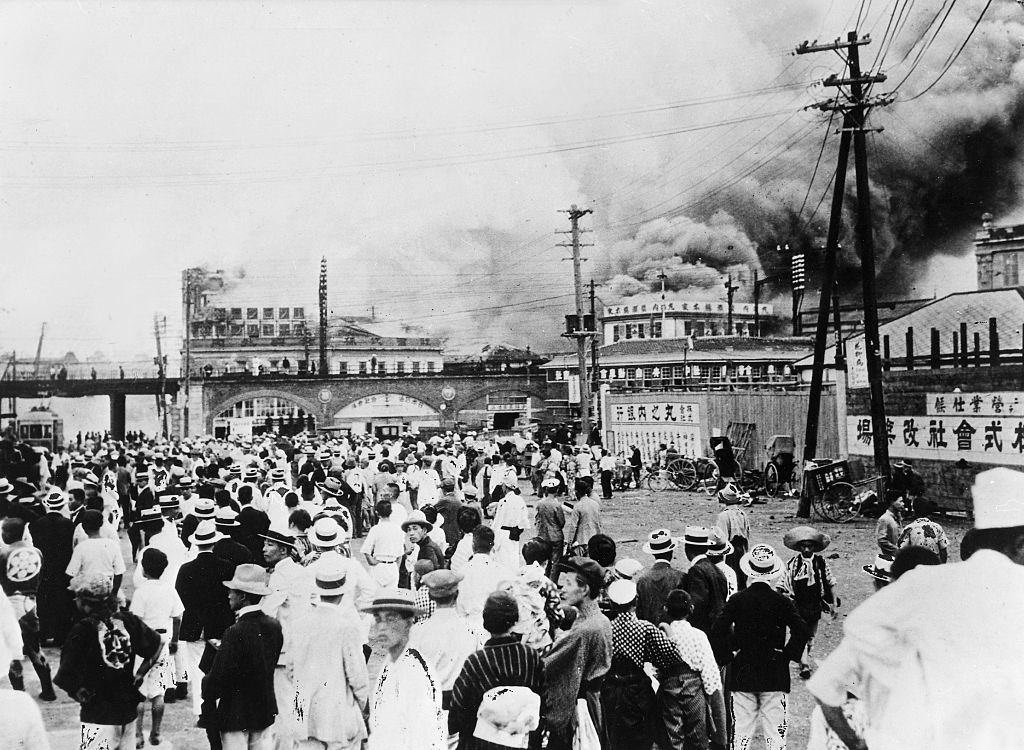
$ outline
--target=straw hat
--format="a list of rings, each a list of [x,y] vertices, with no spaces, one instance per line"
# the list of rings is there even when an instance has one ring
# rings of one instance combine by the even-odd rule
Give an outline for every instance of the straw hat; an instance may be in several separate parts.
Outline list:
[[[326,496],[336,497],[343,492],[343,487],[341,481],[335,477],[327,477],[323,482],[316,485],[321,492]]]
[[[220,540],[226,537],[217,530],[215,521],[211,520],[203,520],[197,526],[191,537],[191,544],[194,546],[204,546],[211,545]]]
[[[802,525],[793,528],[786,533],[783,538],[784,544],[787,548],[799,551],[799,546],[806,542],[810,542],[815,546],[814,552],[820,552],[827,548],[831,541],[830,536],[810,526]]]
[[[867,565],[863,566],[863,571],[875,579],[887,582],[891,582],[894,579],[891,571],[893,563],[893,558],[887,555],[879,554],[872,565]]]
[[[734,550],[733,546],[720,529],[716,528],[711,528],[708,540],[712,543],[708,546],[707,554],[713,556],[725,556],[731,554]]]
[[[392,611],[415,616],[425,614],[424,610],[416,605],[414,593],[407,589],[387,588],[378,592],[371,605],[364,607],[360,611],[370,613],[385,611]]]
[[[217,513],[217,508],[215,503],[212,499],[202,498],[195,503],[193,511],[193,515],[199,519],[205,519],[214,518]]]
[[[265,596],[270,593],[269,584],[269,574],[263,567],[253,564],[240,564],[236,568],[232,579],[222,584],[228,588],[259,596]]]
[[[622,558],[614,564],[615,573],[622,579],[632,580],[644,569],[644,565],[638,560],[631,558]]]
[[[321,517],[315,521],[308,535],[309,542],[315,547],[323,549],[330,549],[341,545],[348,539],[347,534],[340,524],[332,517]]]
[[[643,545],[642,549],[645,553],[653,555],[668,553],[674,551],[677,545],[676,539],[671,536],[670,529],[654,529],[649,535],[648,541]]]
[[[975,528],[980,529],[1006,528],[1024,526],[1024,504],[1021,500],[1024,495],[1024,473],[1001,467],[980,472],[975,478],[972,491]]]
[[[732,484],[728,484],[718,492],[718,499],[720,503],[727,505],[735,505],[742,504],[743,501],[735,487]]]
[[[346,583],[348,568],[343,557],[333,561],[325,557],[320,558],[321,562],[317,565],[315,574],[314,589],[316,593],[328,596],[336,596],[343,593],[342,589]]]
[[[707,547],[711,546],[710,532],[707,527],[697,526],[686,526],[683,539],[683,544],[687,546],[702,547]]]
[[[280,545],[293,548],[295,547],[295,537],[281,530],[271,528],[264,533],[257,536]]]
[[[44,503],[48,510],[59,510],[64,507],[67,501],[65,494],[57,488],[52,488],[45,497]]]
[[[433,529],[433,525],[426,518],[424,514],[421,510],[417,509],[410,513],[406,521],[401,525],[402,531],[407,531],[409,526],[416,525],[423,527],[428,532]]]
[[[757,544],[740,559],[739,566],[752,582],[762,581],[774,577],[783,571],[784,567],[782,561],[771,546],[766,544]]]
[[[226,506],[215,510],[215,524],[218,530],[227,530],[235,528],[240,525],[237,519],[238,514],[231,506]]]
[[[637,594],[636,584],[631,580],[620,579],[612,582],[607,588],[607,594],[609,599],[614,603],[618,605],[627,605],[635,601]]]

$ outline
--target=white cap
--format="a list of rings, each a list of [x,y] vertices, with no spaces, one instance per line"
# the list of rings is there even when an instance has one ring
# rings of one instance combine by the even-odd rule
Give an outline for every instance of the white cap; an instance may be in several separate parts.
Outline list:
[[[1024,526],[1024,473],[1002,467],[997,467],[980,473],[976,476],[972,490],[975,524],[976,529],[1006,528],[1020,526]]]

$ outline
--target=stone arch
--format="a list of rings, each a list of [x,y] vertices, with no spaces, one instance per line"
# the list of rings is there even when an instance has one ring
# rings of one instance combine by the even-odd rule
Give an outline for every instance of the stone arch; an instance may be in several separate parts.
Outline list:
[[[456,411],[469,408],[469,404],[492,393],[499,392],[515,392],[536,398],[542,406],[547,398],[546,390],[539,390],[529,386],[514,384],[495,384],[477,389],[465,396],[459,395],[452,401],[452,408]]]
[[[314,415],[318,420],[322,419],[321,412],[316,403],[304,397],[287,390],[267,388],[244,390],[234,394],[212,405],[208,410],[206,416],[206,427],[208,434],[213,432],[213,420],[223,412],[241,401],[258,398],[269,397],[274,397],[294,403],[306,413]]]

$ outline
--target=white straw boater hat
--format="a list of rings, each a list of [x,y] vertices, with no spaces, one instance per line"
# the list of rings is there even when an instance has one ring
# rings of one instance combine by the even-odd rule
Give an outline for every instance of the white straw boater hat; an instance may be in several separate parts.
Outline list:
[[[708,527],[699,526],[686,526],[684,533],[683,542],[684,546],[703,547],[709,547],[713,545]]]
[[[203,520],[197,526],[191,537],[191,544],[194,546],[200,546],[211,545],[226,537],[217,530],[214,520]]]
[[[309,532],[308,540],[315,547],[325,549],[335,548],[347,541],[347,536],[341,526],[333,517],[323,517],[316,520]]]
[[[268,572],[259,565],[251,564],[240,564],[236,568],[232,579],[222,583],[227,588],[261,596],[265,596],[270,593]]]
[[[677,545],[675,538],[672,537],[670,530],[661,528],[653,530],[649,535],[648,541],[643,545],[642,549],[645,553],[653,555],[661,554],[671,552],[675,550]]]
[[[317,565],[315,575],[314,588],[316,593],[331,596],[343,594],[343,588],[346,582],[348,569],[344,562],[345,558],[341,558],[336,561],[321,557],[321,563]]]
[[[59,488],[52,488],[47,494],[44,501],[46,507],[51,510],[58,510],[64,507],[67,501],[65,494]]]
[[[766,544],[757,544],[739,560],[739,568],[754,582],[772,578],[782,572],[784,568],[782,561],[771,546]]]
[[[361,608],[361,612],[373,613],[381,611],[394,611],[412,615],[422,615],[425,611],[416,605],[414,593],[408,589],[390,588],[379,591],[371,605]]]
[[[889,582],[893,580],[893,576],[891,570],[893,563],[893,558],[887,555],[879,554],[872,565],[867,565],[863,566],[863,571],[872,577],[878,580]]]

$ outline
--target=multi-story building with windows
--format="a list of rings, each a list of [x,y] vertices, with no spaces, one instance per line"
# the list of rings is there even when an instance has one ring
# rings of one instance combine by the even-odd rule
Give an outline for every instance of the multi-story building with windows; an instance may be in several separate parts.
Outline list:
[[[286,305],[247,299],[244,284],[233,284],[226,290],[219,274],[190,269],[186,273],[186,296],[191,298],[184,311],[188,356],[182,353],[182,362],[189,361],[189,369],[193,377],[249,372],[254,373],[345,375],[395,375],[440,372],[444,365],[441,340],[413,327],[395,323],[378,321],[371,317],[345,317],[333,315],[328,318],[327,355],[329,373],[316,373],[319,356],[319,314],[317,303],[296,301]]]
[[[1024,257],[1024,225],[1014,225],[996,226],[993,222],[993,216],[987,212],[982,218],[982,229],[975,234],[974,244],[977,268],[977,290],[985,290],[1017,287],[1021,285],[1021,275],[1020,271]]]

